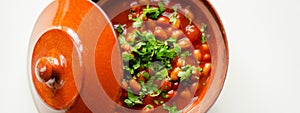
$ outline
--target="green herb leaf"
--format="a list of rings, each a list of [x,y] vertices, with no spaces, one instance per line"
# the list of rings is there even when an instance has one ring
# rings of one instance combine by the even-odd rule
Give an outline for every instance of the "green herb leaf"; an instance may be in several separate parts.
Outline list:
[[[181,52],[181,48],[177,43],[173,43],[174,49],[174,51],[177,53],[175,54],[179,54]]]
[[[134,21],[132,25],[133,28],[138,28],[142,27],[143,20],[140,18],[135,18],[133,19]]]
[[[172,7],[173,11],[174,11],[169,20],[173,25],[175,25],[177,20],[178,13],[177,12],[177,7],[173,6],[175,7]]]
[[[170,38],[164,41],[167,41],[165,42],[176,43],[177,39],[175,38]]]
[[[157,19],[162,12],[163,14],[164,10],[164,6],[162,2],[160,2],[158,3],[159,7],[160,8],[154,7],[149,8],[151,7],[148,5],[147,6],[143,11],[143,14],[147,16],[148,16],[153,19]]]
[[[146,110],[154,108],[154,106],[150,104],[149,104],[145,106],[146,108]]]
[[[132,91],[129,87],[128,90],[128,99],[125,99],[124,101],[128,107],[132,107],[137,104],[143,104],[139,97],[134,95],[132,92]]]
[[[177,18],[177,12],[174,12],[170,18],[169,20],[174,26],[176,24]]]
[[[206,42],[205,36],[206,38],[206,33],[207,25],[203,23],[202,22],[200,31],[202,32],[202,35],[201,42],[204,43]]]
[[[166,92],[164,90],[162,93],[162,97],[165,98],[169,98]]]
[[[180,113],[180,110],[177,110],[177,107],[174,103],[173,106],[168,106],[165,104],[163,104],[163,108],[164,110],[168,110],[169,112],[170,113]]]
[[[126,44],[127,43],[123,34],[120,34],[118,38],[120,44],[123,45],[121,44]]]
[[[181,70],[178,74],[178,78],[179,76],[180,78],[181,83],[183,81],[189,77],[196,72],[196,70],[195,66],[187,65],[183,67],[182,68],[182,72]]]
[[[159,104],[158,100],[153,100],[153,101],[157,106]]]
[[[120,35],[121,34],[123,33],[123,27],[119,24],[115,25],[114,26],[114,27]]]
[[[158,3],[159,9],[160,12],[164,12],[164,3],[162,2],[160,2]]]
[[[188,51],[184,51],[180,56],[181,58],[186,59],[186,57],[191,56],[191,53]]]
[[[128,61],[134,59],[134,56],[132,54],[125,52],[123,52],[122,55],[123,60],[127,62]]]

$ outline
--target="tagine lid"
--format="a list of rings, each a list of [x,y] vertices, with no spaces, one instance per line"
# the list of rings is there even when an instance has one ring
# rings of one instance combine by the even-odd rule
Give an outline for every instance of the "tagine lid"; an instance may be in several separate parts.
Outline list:
[[[111,57],[112,53],[116,53],[115,57],[119,57],[119,51],[113,30],[109,20],[101,9],[95,4],[90,1],[82,0],[58,0],[53,2],[42,12],[35,25],[31,36],[28,54],[28,64],[31,88],[36,103],[41,102],[48,107],[55,110],[65,110],[70,108],[78,98],[82,98],[86,103],[90,103],[88,97],[92,91],[91,88],[95,88],[95,91],[103,92],[102,88],[98,83],[97,74],[95,64],[96,54],[100,54],[100,59],[101,65],[110,63],[112,58]],[[113,67],[108,66],[97,69],[99,71],[106,70],[102,73],[113,73],[112,68]],[[120,58],[115,58],[114,62],[121,62]],[[112,82],[111,85],[118,87],[116,83]],[[108,77],[104,76],[103,79],[109,79]],[[112,92],[110,99],[114,97]],[[101,53],[97,53],[100,49]],[[101,59],[101,58],[107,58],[108,59]]]

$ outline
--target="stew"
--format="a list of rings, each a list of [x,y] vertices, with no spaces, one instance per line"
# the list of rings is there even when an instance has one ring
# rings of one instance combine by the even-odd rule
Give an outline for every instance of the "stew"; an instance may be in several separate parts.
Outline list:
[[[130,109],[141,110],[147,112],[153,112],[157,107],[161,107],[164,112],[176,113],[185,109],[195,101],[197,100],[203,86],[205,86],[206,81],[210,75],[211,65],[211,60],[209,48],[206,39],[210,36],[206,31],[208,26],[202,22],[201,24],[201,28],[197,28],[193,20],[195,20],[194,14],[189,9],[178,4],[169,5],[167,6],[165,2],[158,2],[154,5],[149,3],[141,4],[135,2],[131,4],[131,8],[121,13],[112,19],[112,23],[118,35],[118,40],[121,48],[123,63],[124,74],[120,83],[122,88],[120,92],[120,97],[117,103],[122,106]]]

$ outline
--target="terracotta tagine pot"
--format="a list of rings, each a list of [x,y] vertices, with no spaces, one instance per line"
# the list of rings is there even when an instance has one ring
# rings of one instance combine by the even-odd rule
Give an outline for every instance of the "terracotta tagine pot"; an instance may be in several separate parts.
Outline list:
[[[47,6],[41,14],[36,23],[31,35],[28,53],[28,69],[30,86],[34,101],[38,111],[44,113],[55,113],[59,112],[76,113],[87,113],[91,112],[98,113],[111,113],[114,108],[119,105],[116,102],[119,96],[120,84],[119,80],[123,74],[120,49],[115,32],[111,24],[111,19],[119,13],[126,9],[131,0],[125,0],[118,3],[112,3],[113,0],[88,1],[84,0],[56,0]],[[212,31],[211,37],[208,41],[212,59],[212,66],[211,75],[204,89],[205,91],[199,95],[200,99],[194,102],[191,108],[183,112],[202,113],[207,112],[216,100],[219,95],[224,83],[228,66],[228,47],[225,32],[221,21],[209,1],[203,0],[191,0],[187,1],[202,14],[203,18],[212,27],[208,30]]]

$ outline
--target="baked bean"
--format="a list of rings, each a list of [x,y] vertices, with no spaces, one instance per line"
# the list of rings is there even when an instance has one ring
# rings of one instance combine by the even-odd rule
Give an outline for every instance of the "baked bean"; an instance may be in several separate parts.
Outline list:
[[[205,61],[209,61],[211,58],[210,54],[205,54],[203,57],[204,62]]]
[[[161,84],[161,85],[160,89],[164,91],[168,91],[172,89],[172,81],[171,83],[168,79],[164,79]]]
[[[191,92],[187,89],[183,90],[181,93],[180,91],[180,96],[184,98],[185,99],[191,99],[192,97],[191,96]]]
[[[139,81],[145,81],[145,79],[144,75],[145,71],[141,71],[140,74],[140,76],[136,79]]]
[[[178,58],[176,64],[177,67],[180,67],[184,65],[185,64],[185,60],[181,58]]]
[[[183,32],[180,30],[176,30],[172,32],[171,37],[174,38],[178,39],[179,38],[182,36],[183,36]]]
[[[157,22],[168,23],[169,23],[169,18],[165,17],[166,16],[162,16],[158,18],[157,21]]]
[[[199,49],[197,49],[193,51],[193,54],[195,58],[199,61],[200,61],[202,57],[201,53]]]
[[[177,18],[176,21],[176,22],[173,26],[176,28],[180,28],[181,24],[181,20]]]
[[[168,37],[167,33],[164,31],[165,30],[160,27],[155,27],[154,34],[156,36],[163,40],[167,39]]]
[[[200,49],[202,49],[200,50],[206,53],[210,52],[209,51],[209,48],[207,44],[202,44]]]
[[[122,88],[127,89],[128,87],[128,83],[124,80],[122,80],[121,84]]]
[[[188,25],[188,27],[187,25],[185,29],[187,37],[193,42],[198,42],[200,39],[201,34],[200,36],[200,30],[198,29],[193,25]]]
[[[177,81],[178,79],[178,73],[182,70],[178,67],[177,67],[171,72],[170,77],[172,80],[173,81]]]
[[[129,85],[133,91],[140,91],[141,90],[141,86],[136,80],[132,79],[130,79],[129,84]]]
[[[179,82],[175,82],[173,85],[173,90],[177,90],[179,86]]]
[[[167,35],[168,34],[172,34],[173,30],[173,28],[172,27],[168,27],[166,30]]]
[[[211,63],[205,63],[204,67],[203,68],[203,72],[204,76],[208,76],[211,70]]]
[[[132,11],[138,12],[140,9],[140,5],[136,4],[135,4],[131,6]]]
[[[195,92],[196,91],[198,87],[198,83],[197,82],[193,83],[190,87],[190,91],[192,92]]]
[[[138,3],[141,4],[150,4],[150,0],[138,0]]]
[[[188,40],[190,39],[185,38],[181,38],[183,39],[178,40],[177,44],[183,49],[186,49],[190,47],[191,45],[190,41]]]
[[[149,18],[146,22],[147,27],[152,30],[154,30],[154,29],[156,26],[156,24],[154,20],[150,19]]]

